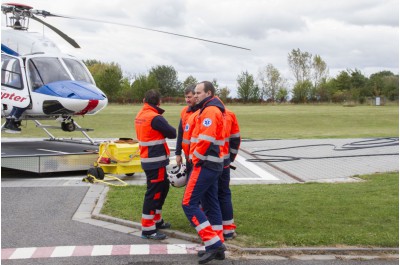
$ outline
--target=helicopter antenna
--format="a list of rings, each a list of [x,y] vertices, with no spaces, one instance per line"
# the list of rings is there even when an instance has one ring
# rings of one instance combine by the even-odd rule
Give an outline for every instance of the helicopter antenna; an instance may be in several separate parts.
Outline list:
[[[80,47],[76,41],[64,33],[60,30],[53,26],[45,22],[37,17],[32,15],[32,19],[37,21],[41,23],[51,29],[59,35],[65,40],[69,43],[75,48],[80,48]]]

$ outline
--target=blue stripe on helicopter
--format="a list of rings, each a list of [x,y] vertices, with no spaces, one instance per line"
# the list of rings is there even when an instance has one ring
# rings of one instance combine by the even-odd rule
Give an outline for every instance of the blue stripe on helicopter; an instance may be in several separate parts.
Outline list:
[[[10,48],[5,45],[1,44],[1,51],[6,53],[10,55],[17,56],[19,56],[19,54]]]
[[[77,81],[69,80],[67,81],[60,81],[49,83],[34,90],[34,92],[52,96],[75,99],[92,100],[103,100],[107,97],[95,86],[91,84],[81,81]]]

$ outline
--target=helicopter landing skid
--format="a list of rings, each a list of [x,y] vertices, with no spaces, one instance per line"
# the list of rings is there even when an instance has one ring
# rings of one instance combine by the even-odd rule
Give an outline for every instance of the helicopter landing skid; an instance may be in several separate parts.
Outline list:
[[[62,128],[58,126],[46,125],[41,124],[38,120],[34,120],[35,124],[36,122],[36,127],[41,128],[45,131],[50,138],[49,140],[54,141],[70,141],[73,139],[67,140],[66,140],[63,138],[57,138],[46,129],[62,129]],[[98,145],[86,132],[90,131],[94,131],[94,129],[84,128],[83,128],[78,124],[74,121],[73,120],[74,130],[75,131],[81,131],[82,133],[89,142],[93,145]]]

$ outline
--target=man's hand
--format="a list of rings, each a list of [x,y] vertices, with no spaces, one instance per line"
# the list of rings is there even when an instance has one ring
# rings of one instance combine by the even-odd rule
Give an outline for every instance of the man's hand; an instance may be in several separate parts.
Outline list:
[[[176,155],[176,161],[177,165],[181,165],[182,163],[182,156],[180,155]]]

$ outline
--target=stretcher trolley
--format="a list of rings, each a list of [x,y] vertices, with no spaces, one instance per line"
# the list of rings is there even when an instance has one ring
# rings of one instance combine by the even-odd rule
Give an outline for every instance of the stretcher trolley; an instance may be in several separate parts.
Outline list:
[[[89,169],[87,175],[89,176],[83,180],[92,183],[98,180],[103,181],[105,174],[121,175],[124,174],[128,176],[134,175],[135,173],[144,172],[141,166],[139,145],[137,141],[129,138],[121,138],[117,140],[102,142],[99,147],[99,156],[97,160],[94,164],[94,167]],[[114,179],[119,180],[118,178],[114,177]]]

